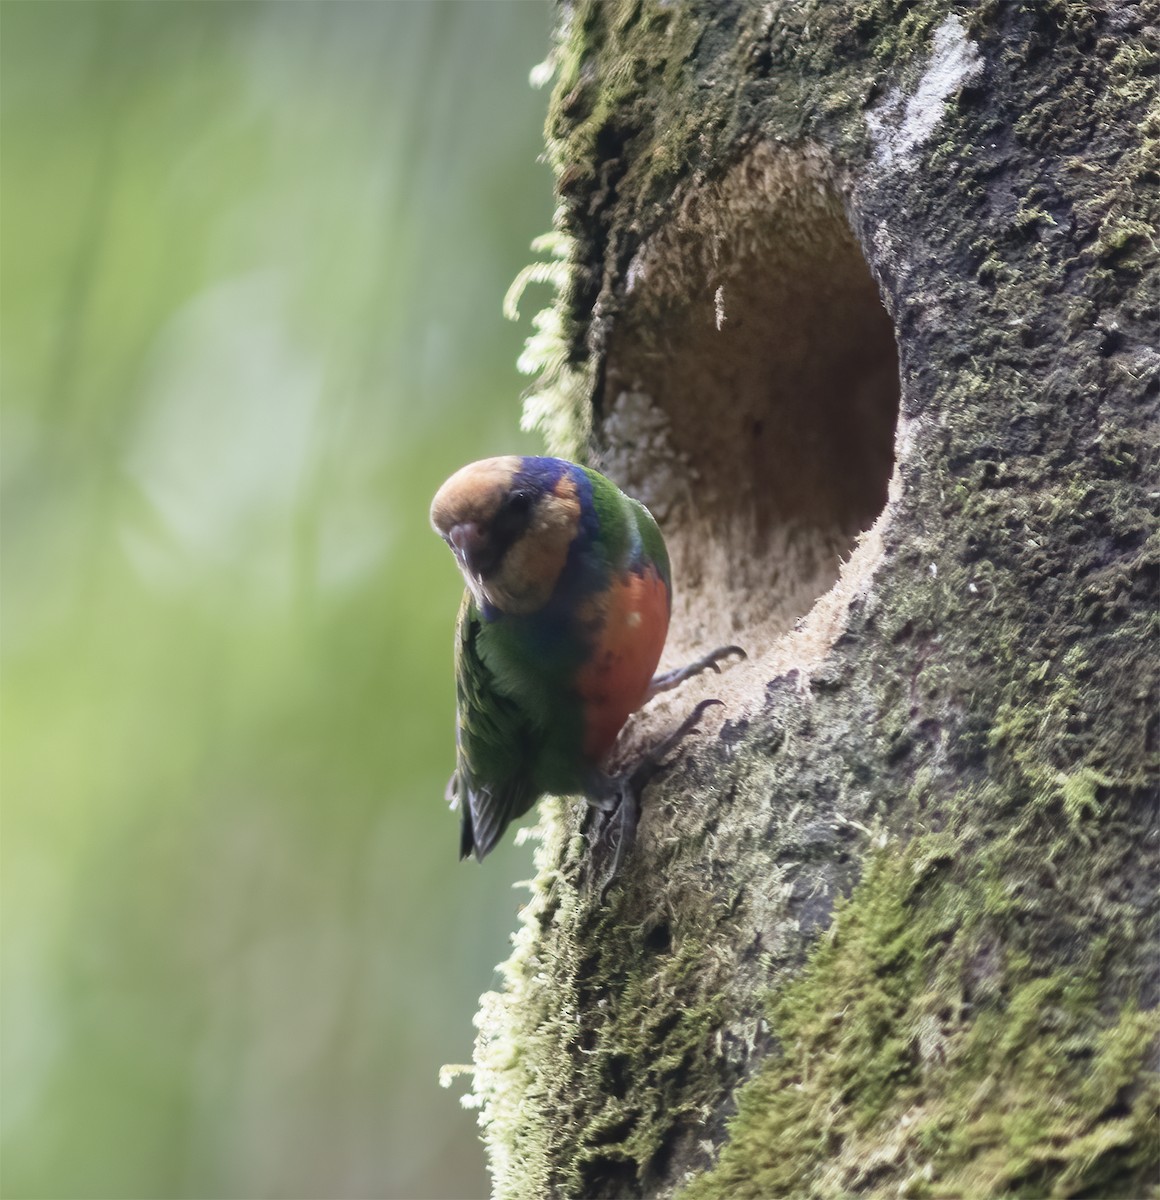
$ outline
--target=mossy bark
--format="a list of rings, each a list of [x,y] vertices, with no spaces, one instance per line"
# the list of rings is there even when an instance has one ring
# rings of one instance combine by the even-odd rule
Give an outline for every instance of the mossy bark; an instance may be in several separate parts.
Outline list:
[[[831,188],[878,286],[898,343],[900,428],[895,483],[865,584],[851,593],[838,630],[809,669],[770,671],[759,696],[647,793],[640,838],[623,881],[599,902],[575,804],[546,804],[535,879],[500,992],[484,998],[474,1085],[499,1196],[1142,1195],[1155,1190],[1157,998],[1156,688],[1158,312],[1159,7],[1050,0],[957,6],[938,0],[694,4],[597,0],[561,8],[548,139],[560,188],[560,300],[541,326],[541,382],[531,408],[561,451],[607,458],[610,356],[680,302],[633,309],[633,273],[684,213],[689,237],[716,236],[703,211],[756,152],[824,164],[800,179]],[[728,406],[727,388],[700,403]]]

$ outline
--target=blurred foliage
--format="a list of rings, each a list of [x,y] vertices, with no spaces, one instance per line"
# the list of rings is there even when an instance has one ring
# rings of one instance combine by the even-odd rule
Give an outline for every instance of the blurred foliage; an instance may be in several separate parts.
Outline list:
[[[436,1084],[439,1065],[469,1057],[475,1002],[505,950],[530,852],[507,844],[484,867],[456,863],[456,820],[441,800],[452,757],[451,631],[460,588],[449,555],[427,528],[427,504],[439,481],[467,459],[539,446],[517,430],[521,331],[501,321],[500,298],[551,218],[550,175],[537,163],[544,98],[527,87],[528,70],[547,53],[550,13],[544,3],[17,3],[3,3],[2,79],[3,721],[3,1193],[10,1197],[476,1196],[488,1188],[471,1115]]]

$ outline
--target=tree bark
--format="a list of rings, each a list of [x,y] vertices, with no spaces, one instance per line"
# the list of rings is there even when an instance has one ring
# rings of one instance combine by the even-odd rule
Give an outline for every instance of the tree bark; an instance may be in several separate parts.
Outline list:
[[[626,757],[662,734],[701,696],[719,694],[726,706],[646,794],[640,833],[621,880],[599,901],[599,857],[580,832],[581,804],[561,799],[544,805],[534,879],[500,991],[482,998],[474,1092],[499,1196],[831,1196],[1140,1195],[1156,1187],[1157,936],[1156,693],[1158,312],[1158,5],[1068,0],[960,5],[931,0],[703,4],[597,0],[560,8],[548,135],[561,200],[553,263],[530,270],[561,288],[528,350],[539,379],[527,407],[556,451],[589,458],[654,507],[672,549],[676,584],[672,660],[740,640],[751,660],[649,707],[624,741]]]

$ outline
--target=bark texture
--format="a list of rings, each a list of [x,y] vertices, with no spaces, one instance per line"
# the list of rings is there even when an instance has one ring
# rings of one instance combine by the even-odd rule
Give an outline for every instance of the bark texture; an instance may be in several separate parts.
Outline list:
[[[560,286],[528,353],[540,377],[528,409],[558,451],[588,456],[654,505],[673,547],[680,600],[672,639],[680,651],[740,638],[753,661],[718,681],[729,704],[720,721],[647,793],[639,840],[624,878],[600,904],[576,804],[546,804],[534,880],[499,992],[483,997],[474,1086],[499,1196],[1138,1196],[1155,1188],[1157,1162],[1156,496],[1160,21],[1155,3],[1052,1],[955,5],[938,0],[750,3],[593,2],[561,7],[548,135],[561,199],[553,262],[530,271]],[[710,684],[641,720],[634,737],[653,737]]]

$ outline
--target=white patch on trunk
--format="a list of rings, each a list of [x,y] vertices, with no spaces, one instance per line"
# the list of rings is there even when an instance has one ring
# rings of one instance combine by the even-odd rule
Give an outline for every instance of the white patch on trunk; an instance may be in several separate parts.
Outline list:
[[[895,162],[905,170],[912,165],[911,152],[929,138],[945,114],[945,102],[982,71],[983,63],[975,44],[967,38],[965,28],[957,16],[951,15],[935,31],[932,58],[913,95],[907,97],[897,88],[891,90],[876,110],[867,113],[867,124],[875,147],[877,161],[885,166]]]

